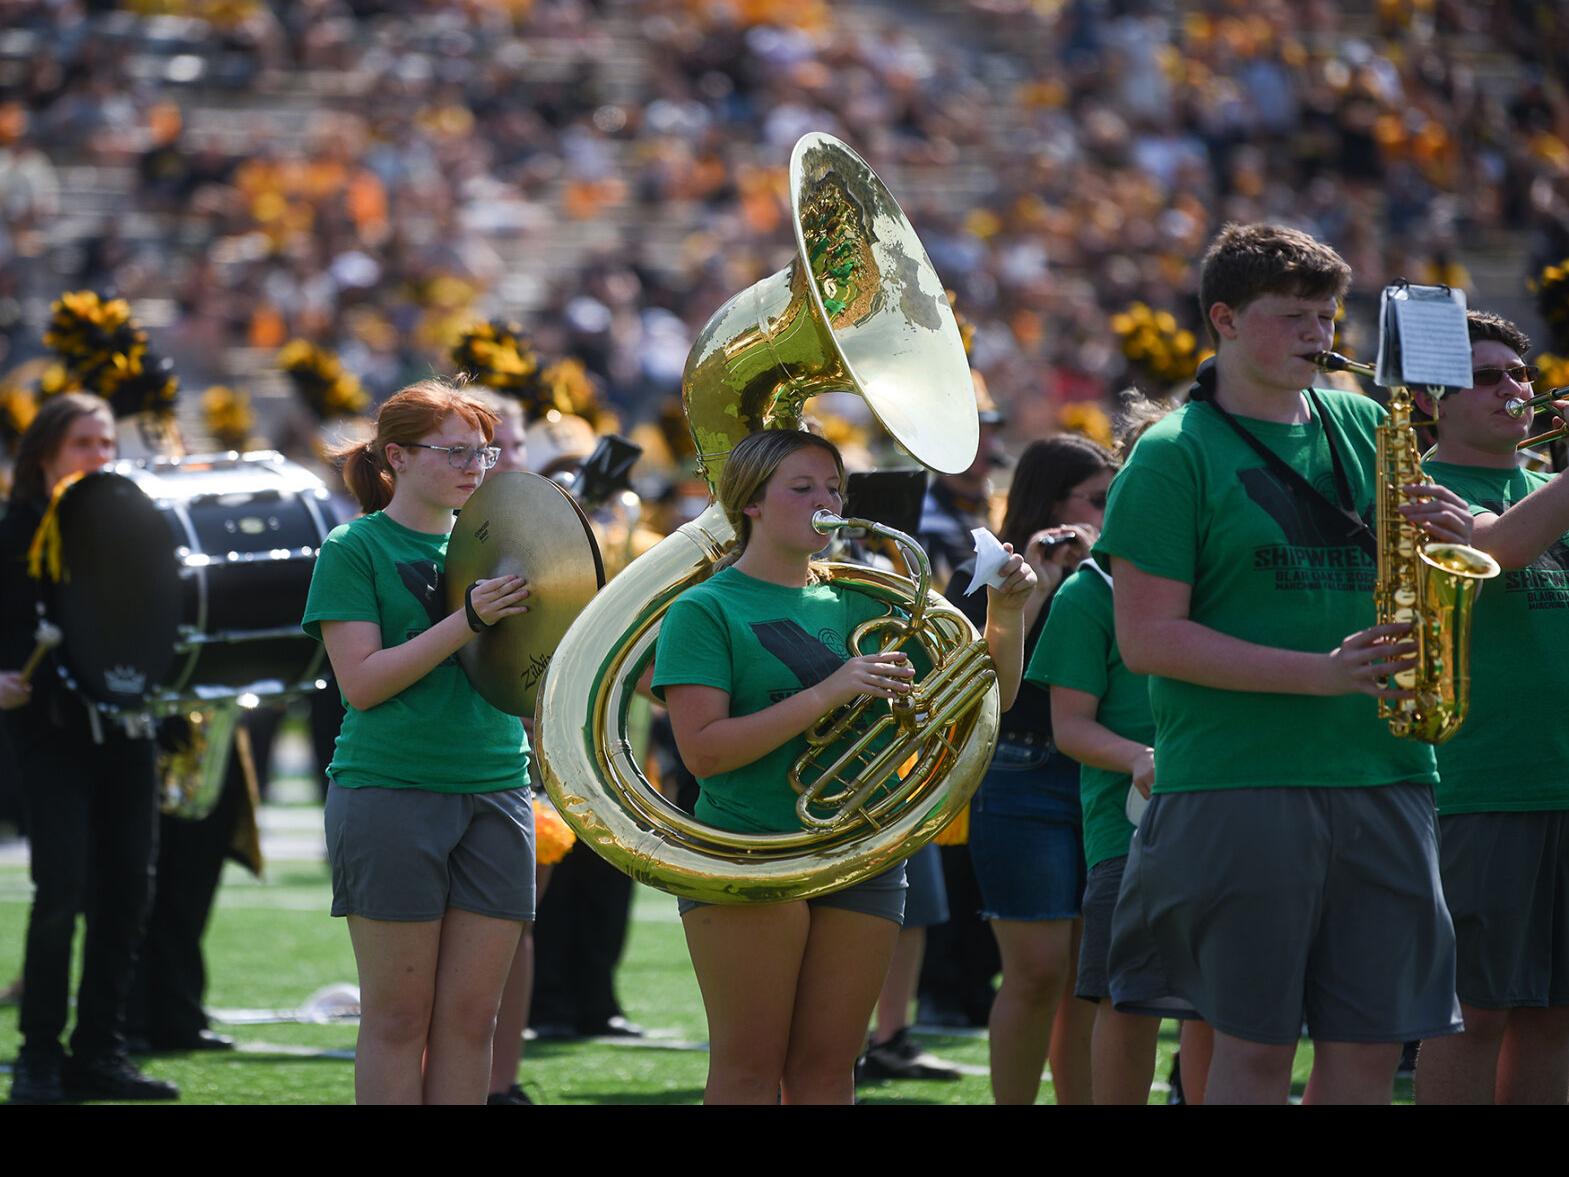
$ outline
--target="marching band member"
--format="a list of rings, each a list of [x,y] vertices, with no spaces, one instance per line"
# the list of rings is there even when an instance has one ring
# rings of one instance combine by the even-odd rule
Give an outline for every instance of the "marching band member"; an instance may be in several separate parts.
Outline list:
[[[68,477],[99,470],[116,456],[114,419],[106,401],[83,393],[61,393],[47,400],[19,444],[10,510],[0,522],[0,668],[0,700],[19,763],[35,890],[27,931],[20,1016],[22,1043],[12,1081],[11,1102],[52,1103],[70,1099],[162,1100],[178,1098],[175,1085],[143,1074],[127,1058],[123,1033],[127,999],[149,904],[159,811],[154,740],[129,736],[119,725],[103,722],[60,684],[48,663],[26,683],[19,672],[33,646],[40,582],[29,575],[29,550],[52,495]],[[86,938],[68,1059],[59,1042],[67,1024],[72,943],[78,911],[86,913]]]
[[[1152,1081],[1160,1016],[1117,1011],[1110,1001],[1107,966],[1112,920],[1134,828],[1127,815],[1130,786],[1147,800],[1154,780],[1154,721],[1150,711],[1148,680],[1127,670],[1116,644],[1111,578],[1091,559],[1066,579],[1054,598],[1044,633],[1026,670],[1026,682],[1050,688],[1051,728],[1057,749],[1080,763],[1079,788],[1083,814],[1083,857],[1088,870],[1082,905],[1082,935],[1074,995],[1095,1004],[1090,1074],[1095,1104],[1145,1104]],[[1183,1021],[1184,1102],[1201,1103],[1208,1051],[1202,1022]],[[1148,404],[1135,430],[1119,442],[1123,454],[1165,411]],[[1164,998],[1169,986],[1158,974],[1150,979],[1148,998]]]
[[[1366,524],[1380,480],[1373,435],[1383,410],[1366,396],[1311,389],[1315,355],[1331,346],[1336,310],[1351,275],[1340,255],[1300,231],[1271,225],[1226,226],[1203,259],[1200,304],[1217,353],[1184,406],[1146,432],[1114,485],[1096,561],[1114,575],[1115,633],[1129,671],[1148,675],[1156,727],[1154,795],[1133,839],[1113,924],[1110,989],[1119,1007],[1133,991],[1139,966],[1153,945],[1175,994],[1188,1001],[1216,1031],[1206,1102],[1285,1102],[1303,1020],[1316,1045],[1310,1102],[1388,1102],[1402,1041],[1458,1031],[1453,932],[1439,886],[1433,788],[1438,777],[1431,746],[1394,739],[1368,697],[1399,697],[1385,677],[1415,665],[1405,626],[1372,625],[1377,543]],[[1466,542],[1472,527],[1462,499],[1442,487],[1422,486],[1399,510],[1434,538]]]
[[[1078,765],[1054,747],[1049,696],[1043,683],[1026,681],[1013,708],[1001,720],[996,755],[972,803],[969,851],[982,898],[981,911],[995,937],[1002,961],[1002,983],[990,1012],[988,1041],[993,1095],[1000,1104],[1034,1104],[1048,1057],[1058,1104],[1091,1102],[1090,1044],[1094,1007],[1062,999],[1073,992],[1085,879],[1085,865]],[[1016,465],[999,537],[1025,553],[1037,582],[1023,609],[1028,664],[1040,658],[1047,618],[1058,590],[1097,537],[1114,467],[1113,455],[1086,437],[1067,435],[1032,442]],[[977,622],[977,597],[966,598],[950,587],[957,604]],[[960,565],[961,588],[973,567]]]
[[[864,594],[816,581],[810,561],[826,542],[811,524],[816,510],[839,511],[844,473],[838,452],[828,441],[807,432],[777,430],[747,436],[727,457],[718,494],[738,537],[734,562],[676,599],[662,623],[652,688],[666,700],[681,757],[702,784],[695,816],[717,828],[760,833],[799,829],[786,770],[806,746],[801,734],[827,712],[862,695],[891,699],[909,690],[916,670],[902,651],[847,657],[846,640],[856,626],[885,609]],[[836,893],[808,901],[728,906],[681,901],[682,919],[709,1022],[710,1058],[706,1103],[853,1103],[853,1067],[893,951],[904,910],[904,866]],[[992,593],[987,631],[1005,707],[1013,698],[1022,668],[1021,609],[1035,578],[1015,554],[1003,568],[1004,587]]]
[[[1569,480],[1521,469],[1515,449],[1531,429],[1531,413],[1514,416],[1505,407],[1510,398],[1531,399],[1534,371],[1523,362],[1530,340],[1511,321],[1474,310],[1468,316],[1474,387],[1421,405],[1438,418],[1437,460],[1423,464],[1429,476],[1465,498],[1475,516],[1474,545],[1493,555],[1507,571],[1478,597],[1472,628],[1471,705],[1464,727],[1438,750],[1441,872],[1457,940],[1457,990],[1466,1026],[1462,1034],[1424,1042],[1417,1059],[1416,1098],[1422,1103],[1564,1103],[1569,1097],[1569,810],[1569,736],[1551,714],[1535,715],[1535,702],[1562,697],[1552,683],[1569,681],[1557,638],[1569,635]]]
[[[367,514],[331,532],[315,566],[303,627],[324,643],[347,708],[330,771],[325,827],[333,882],[333,915],[346,916],[358,968],[363,1010],[355,1062],[356,1101],[363,1103],[483,1103],[487,1095],[494,1019],[523,924],[534,912],[533,819],[527,782],[528,744],[520,719],[495,709],[474,690],[454,656],[478,631],[527,610],[527,583],[514,575],[479,581],[469,587],[464,608],[447,611],[442,579],[453,511],[466,502],[498,455],[491,444],[496,416],[480,402],[439,381],[426,380],[404,389],[381,406],[375,436],[345,452],[345,479]]]

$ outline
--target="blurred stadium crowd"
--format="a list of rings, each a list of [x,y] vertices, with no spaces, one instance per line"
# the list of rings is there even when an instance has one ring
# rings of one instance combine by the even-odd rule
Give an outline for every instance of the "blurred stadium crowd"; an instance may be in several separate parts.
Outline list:
[[[29,380],[53,299],[69,288],[117,290],[180,375],[187,432],[201,436],[200,391],[217,383],[250,393],[264,434],[290,428],[278,351],[297,338],[332,351],[376,398],[429,371],[449,371],[455,334],[478,319],[517,319],[545,358],[573,356],[627,424],[668,411],[693,334],[723,300],[789,260],[787,156],[799,133],[824,129],[854,144],[900,197],[975,333],[972,353],[1018,444],[1068,424],[1099,431],[1098,406],[1128,382],[1155,393],[1187,381],[1203,342],[1193,295],[1198,256],[1223,219],[1293,222],[1339,248],[1357,271],[1345,347],[1371,354],[1371,302],[1394,277],[1464,284],[1475,303],[1537,325],[1526,280],[1569,255],[1569,31],[1560,0],[1196,0],[932,0],[685,0],[0,0],[0,371]]]

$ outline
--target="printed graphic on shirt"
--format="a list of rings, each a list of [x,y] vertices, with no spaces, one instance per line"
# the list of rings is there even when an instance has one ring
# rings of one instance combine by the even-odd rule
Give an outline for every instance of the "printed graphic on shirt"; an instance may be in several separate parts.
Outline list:
[[[816,638],[809,634],[793,619],[780,619],[753,623],[750,628],[762,647],[777,658],[797,679],[801,689],[809,688],[831,676],[846,660],[843,639],[832,629],[823,629]],[[774,702],[795,694],[796,689],[770,692]]]
[[[1276,522],[1285,536],[1286,543],[1262,545],[1254,549],[1254,571],[1273,572],[1276,590],[1320,590],[1372,592],[1376,581],[1376,558],[1353,540],[1354,525],[1321,497],[1307,497],[1267,467],[1240,470],[1237,475],[1250,499]],[[1332,479],[1328,488],[1316,487],[1323,495],[1335,495]]]
[[[1505,570],[1501,579],[1504,591],[1511,593],[1526,593],[1528,609],[1558,609],[1569,608],[1569,546],[1562,537],[1525,568]],[[1501,515],[1508,507],[1498,499],[1481,499],[1477,504],[1491,512]]]

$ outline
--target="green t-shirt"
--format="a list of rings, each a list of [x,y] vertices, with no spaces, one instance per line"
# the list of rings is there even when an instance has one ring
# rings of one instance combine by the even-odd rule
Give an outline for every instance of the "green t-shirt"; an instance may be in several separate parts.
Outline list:
[[[1130,672],[1123,663],[1115,639],[1112,588],[1098,568],[1087,563],[1065,581],[1053,598],[1043,635],[1026,670],[1025,679],[1042,687],[1058,686],[1082,691],[1100,699],[1095,720],[1115,734],[1151,747],[1155,736],[1147,677]],[[1134,827],[1126,818],[1126,801],[1131,775],[1081,764],[1080,783],[1086,866],[1127,854]]]
[[[653,687],[659,698],[670,685],[702,685],[727,691],[732,718],[756,713],[831,676],[848,658],[847,640],[861,622],[888,613],[889,607],[860,592],[826,583],[797,589],[760,580],[729,566],[678,596],[664,618],[658,640]],[[727,831],[750,833],[796,832],[802,828],[795,811],[796,795],[787,781],[791,764],[808,746],[800,735],[753,762],[735,770],[699,780],[700,796],[693,814],[701,821]]]
[[[348,704],[328,774],[343,787],[414,788],[443,793],[481,793],[526,786],[529,745],[520,719],[494,708],[474,690],[454,655],[397,695],[363,712]],[[377,512],[335,528],[323,544],[315,566],[301,627],[319,641],[322,621],[367,621],[379,624],[383,649],[402,645],[447,616],[442,578],[449,536],[416,532]]]
[[[1103,535],[1094,552],[1097,563],[1109,570],[1112,556],[1123,558],[1147,573],[1191,585],[1190,619],[1248,643],[1326,654],[1348,635],[1374,625],[1375,558],[1346,535],[1345,518],[1331,505],[1337,495],[1329,447],[1319,415],[1300,425],[1239,418],[1256,438],[1304,476],[1329,501],[1306,497],[1272,472],[1262,458],[1205,402],[1172,412],[1145,434],[1112,485]],[[1421,742],[1393,738],[1371,697],[1359,694],[1331,697],[1223,690],[1153,675],[1149,689],[1156,726],[1157,793],[1248,787],[1378,786],[1402,782],[1437,782],[1433,749]],[[1354,393],[1319,390],[1361,518],[1372,524],[1377,477],[1374,432],[1385,413],[1373,400]]]
[[[1551,684],[1561,678],[1569,688],[1562,652],[1569,641],[1569,537],[1567,533],[1524,569],[1506,569],[1501,576],[1485,584],[1476,601],[1469,648],[1470,707],[1460,731],[1438,749],[1440,781],[1436,796],[1441,814],[1569,809],[1569,729],[1539,705],[1564,698]],[[1500,514],[1551,480],[1549,475],[1517,469],[1497,469],[1428,462],[1423,465],[1429,477],[1459,494],[1474,510]]]

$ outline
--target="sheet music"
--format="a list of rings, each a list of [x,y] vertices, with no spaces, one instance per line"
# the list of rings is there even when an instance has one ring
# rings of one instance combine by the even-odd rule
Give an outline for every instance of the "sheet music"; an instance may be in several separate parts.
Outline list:
[[[1461,389],[1471,387],[1471,349],[1466,324],[1466,300],[1463,292],[1448,287],[1399,284],[1384,289],[1381,302],[1381,326],[1376,381],[1384,387],[1409,386]]]

